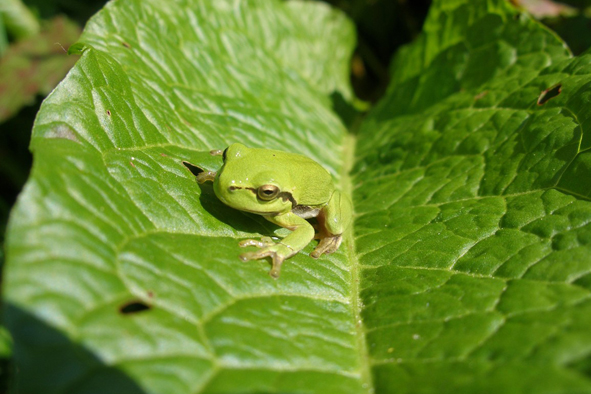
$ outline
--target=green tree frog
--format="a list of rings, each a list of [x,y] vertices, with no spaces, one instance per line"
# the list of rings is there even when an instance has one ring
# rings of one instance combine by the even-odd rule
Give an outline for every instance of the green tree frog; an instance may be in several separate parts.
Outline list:
[[[197,182],[213,181],[214,194],[225,204],[235,209],[261,215],[272,223],[291,230],[290,234],[276,243],[270,237],[264,237],[260,240],[250,239],[241,241],[238,245],[242,247],[253,246],[259,247],[258,251],[240,254],[241,260],[246,261],[272,257],[271,277],[278,279],[283,261],[298,253],[315,238],[320,239],[319,243],[311,254],[313,258],[336,251],[340,246],[343,233],[350,224],[352,216],[352,207],[348,198],[335,189],[331,176],[321,165],[302,155],[267,149],[249,148],[239,143],[234,143],[224,150],[212,150],[211,155],[221,155],[224,163],[218,172],[207,171],[197,174]],[[312,225],[306,219],[317,217],[318,224],[317,233]]]

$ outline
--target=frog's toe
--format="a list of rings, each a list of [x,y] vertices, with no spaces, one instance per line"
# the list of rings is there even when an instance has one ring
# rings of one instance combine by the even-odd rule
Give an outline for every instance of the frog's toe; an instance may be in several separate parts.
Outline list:
[[[318,245],[310,255],[311,257],[316,258],[320,257],[323,254],[329,254],[335,252],[339,247],[342,241],[342,234],[338,234],[340,235],[335,235],[322,238]]]
[[[240,255],[240,259],[245,262],[252,260],[262,259],[266,257],[272,257],[272,268],[269,273],[270,276],[275,279],[278,279],[280,275],[281,266],[285,258],[285,257],[275,251],[268,249],[262,249],[256,252],[250,252],[244,253]]]
[[[257,253],[255,252],[246,252],[248,253],[244,253],[240,254],[239,258],[244,262],[248,262],[248,261],[257,259]]]
[[[272,268],[269,273],[272,278],[276,279],[279,277],[282,263],[286,259],[296,253],[286,245],[276,244],[268,237],[264,237],[261,241],[253,240],[246,240],[241,242],[241,246],[258,246],[262,244],[264,247],[255,252],[248,252],[240,254],[240,259],[245,262],[252,260],[259,260],[268,257],[272,257]],[[270,242],[272,246],[266,246],[265,242]]]
[[[270,276],[274,279],[278,279],[280,275],[281,266],[285,258],[277,254],[273,254],[273,264],[272,268],[269,273]]]
[[[252,260],[257,260],[262,259],[269,256],[273,256],[275,252],[269,248],[262,248],[257,251],[253,252],[247,252],[243,253],[240,255],[240,259],[245,262]]]
[[[274,244],[273,240],[269,237],[263,237],[259,240],[251,239],[244,240],[239,242],[239,246],[242,247],[254,246],[256,247],[263,248]]]

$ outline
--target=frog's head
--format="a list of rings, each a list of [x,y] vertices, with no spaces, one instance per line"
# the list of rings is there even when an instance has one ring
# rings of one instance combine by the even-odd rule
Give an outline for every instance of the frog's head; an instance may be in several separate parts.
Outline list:
[[[295,204],[292,196],[291,183],[288,173],[277,167],[276,163],[273,163],[274,151],[248,148],[242,144],[236,143],[229,146],[223,153],[224,164],[215,177],[214,186],[214,191],[217,197],[225,204],[236,209],[263,215],[289,212]]]

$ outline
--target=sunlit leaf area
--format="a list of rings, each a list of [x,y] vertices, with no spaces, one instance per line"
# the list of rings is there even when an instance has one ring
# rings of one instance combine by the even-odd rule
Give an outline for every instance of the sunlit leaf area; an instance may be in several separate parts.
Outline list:
[[[174,393],[591,393],[591,57],[588,26],[591,2],[578,1],[435,0],[431,2],[256,0],[116,0],[85,8],[72,1],[24,2],[14,0],[1,7],[0,152],[8,154],[1,164],[3,225],[2,322],[0,329],[0,391],[21,394],[110,393],[133,394]],[[352,221],[337,252],[314,258],[315,239],[283,264],[279,278],[270,277],[271,258],[240,261],[240,241],[272,237],[278,243],[295,228],[281,228],[252,209],[238,210],[223,203],[211,183],[197,183],[195,173],[220,170],[228,158],[220,152],[233,143],[305,155],[325,168],[352,209],[340,212]],[[287,180],[289,188],[328,188],[315,171]],[[289,168],[262,164],[266,174],[284,180]],[[311,221],[322,228],[322,215]]]

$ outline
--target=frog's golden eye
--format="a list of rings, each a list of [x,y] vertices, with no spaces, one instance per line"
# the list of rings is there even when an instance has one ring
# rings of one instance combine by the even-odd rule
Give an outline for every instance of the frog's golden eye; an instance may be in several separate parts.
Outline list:
[[[264,186],[260,186],[257,190],[257,194],[260,199],[266,201],[272,200],[272,199],[276,198],[279,193],[279,189],[277,186],[271,185],[262,185]]]

